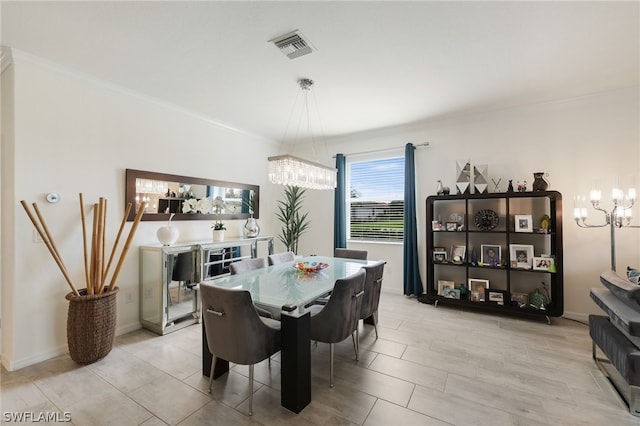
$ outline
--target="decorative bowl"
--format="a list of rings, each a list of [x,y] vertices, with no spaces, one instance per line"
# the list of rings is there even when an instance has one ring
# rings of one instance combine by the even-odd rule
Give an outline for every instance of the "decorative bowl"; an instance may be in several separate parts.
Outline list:
[[[296,262],[293,266],[297,269],[304,272],[315,272],[326,268],[329,266],[327,263],[311,261],[311,262],[307,261],[305,262]]]

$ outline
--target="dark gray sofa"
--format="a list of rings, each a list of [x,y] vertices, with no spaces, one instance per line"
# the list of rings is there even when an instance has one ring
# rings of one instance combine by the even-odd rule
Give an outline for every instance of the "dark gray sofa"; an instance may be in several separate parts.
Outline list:
[[[593,300],[608,316],[589,315],[589,329],[592,340],[593,357],[596,363],[607,376],[624,399],[629,407],[630,413],[636,416],[640,416],[640,285],[635,284],[612,271],[601,274],[600,280],[604,287],[590,289],[590,295]],[[596,354],[598,347],[607,358],[601,358]]]

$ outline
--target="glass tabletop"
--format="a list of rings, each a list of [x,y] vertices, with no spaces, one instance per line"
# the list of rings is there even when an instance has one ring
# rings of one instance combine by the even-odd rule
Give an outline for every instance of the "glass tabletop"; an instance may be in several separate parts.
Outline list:
[[[206,283],[227,288],[242,288],[250,291],[254,303],[272,308],[281,309],[283,305],[294,305],[303,310],[304,306],[329,293],[333,288],[336,280],[357,273],[362,266],[373,262],[362,260],[316,256],[311,256],[281,264],[206,281]],[[311,262],[326,263],[327,267],[316,272],[303,272],[294,267],[297,262]]]

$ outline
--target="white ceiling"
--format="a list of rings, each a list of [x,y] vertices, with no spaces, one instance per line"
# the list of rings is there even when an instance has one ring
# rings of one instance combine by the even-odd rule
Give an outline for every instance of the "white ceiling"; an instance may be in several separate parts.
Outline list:
[[[270,2],[259,1],[209,2],[18,2],[2,1],[2,44],[165,101],[224,124],[275,140],[296,137],[295,125],[288,125],[298,91],[297,78],[307,77],[316,81],[313,91],[323,126],[311,130],[327,137],[465,113],[572,97],[606,90],[640,85],[640,14],[638,1],[622,2]],[[317,49],[313,54],[290,60],[267,40],[298,28]]]

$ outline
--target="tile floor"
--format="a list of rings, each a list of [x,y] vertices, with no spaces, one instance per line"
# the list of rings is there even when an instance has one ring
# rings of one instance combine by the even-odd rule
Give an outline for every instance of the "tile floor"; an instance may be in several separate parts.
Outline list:
[[[274,356],[271,369],[265,361],[257,366],[253,417],[247,416],[248,367],[234,365],[228,375],[214,382],[213,395],[207,393],[207,378],[201,375],[201,354],[200,325],[194,325],[163,337],[141,330],[118,337],[114,349],[105,359],[88,366],[77,366],[65,355],[12,373],[1,369],[1,392],[2,424],[15,424],[6,413],[19,412],[68,414],[75,425],[284,425],[640,425],[640,419],[632,416],[591,359],[591,347],[587,326],[570,320],[554,319],[552,327],[539,319],[521,319],[422,304],[412,298],[383,292],[380,309],[380,337],[376,341],[372,326],[361,326],[361,359],[355,362],[350,339],[336,346],[335,388],[328,387],[328,345],[320,344],[312,352],[312,402],[298,416],[280,406],[279,355]]]

